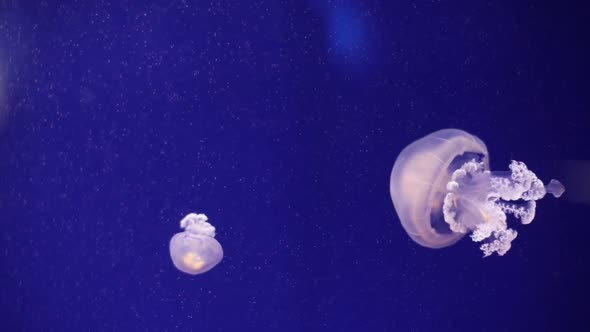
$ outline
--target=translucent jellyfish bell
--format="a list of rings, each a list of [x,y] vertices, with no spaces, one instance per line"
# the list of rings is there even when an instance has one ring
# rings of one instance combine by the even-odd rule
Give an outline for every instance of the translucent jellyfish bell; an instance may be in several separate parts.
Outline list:
[[[185,231],[174,235],[171,239],[170,244],[170,253],[173,263],[178,270],[193,275],[204,273],[210,270],[222,260],[223,256],[223,251],[221,246],[215,238],[215,229],[211,224],[207,222],[208,218],[205,214],[200,214],[190,213],[181,220],[180,225]]]
[[[420,245],[431,248],[440,248],[452,245],[469,232],[474,242],[482,242],[480,248],[486,257],[495,252],[502,256],[510,249],[512,240],[516,238],[518,232],[509,228],[506,221],[506,214],[512,214],[524,224],[530,223],[535,215],[536,200],[541,199],[548,192],[559,198],[564,191],[564,187],[558,180],[551,180],[546,187],[522,162],[512,161],[507,172],[489,172],[488,151],[484,143],[476,137],[464,131],[455,129],[445,129],[433,133],[412,143],[401,152],[394,165],[390,180],[390,192],[393,203],[402,225],[409,236]]]

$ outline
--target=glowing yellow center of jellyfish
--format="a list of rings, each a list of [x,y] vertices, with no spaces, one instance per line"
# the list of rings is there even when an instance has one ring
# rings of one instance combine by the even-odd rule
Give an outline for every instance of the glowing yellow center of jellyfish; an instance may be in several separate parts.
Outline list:
[[[192,268],[190,269],[198,270],[202,268],[205,263],[205,261],[198,255],[193,252],[189,252],[185,254],[183,258],[183,262],[186,266]]]

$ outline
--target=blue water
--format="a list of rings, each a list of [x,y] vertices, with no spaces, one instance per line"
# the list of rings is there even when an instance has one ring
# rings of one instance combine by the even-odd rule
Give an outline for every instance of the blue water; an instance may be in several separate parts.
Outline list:
[[[536,219],[529,225],[513,224],[519,234],[507,256],[483,258],[476,244],[466,239],[447,249],[431,250],[413,243],[399,223],[389,195],[389,174],[398,153],[410,142],[441,128],[460,128],[480,137],[487,144],[493,169],[505,170],[511,159],[523,160],[543,181],[558,177],[562,160],[590,160],[590,64],[588,7],[581,2],[495,1],[140,1],[97,1],[1,1],[0,10],[0,330],[9,331],[583,331],[589,314],[589,205],[549,197],[539,202]],[[173,268],[167,243],[180,230],[178,223],[189,212],[207,213],[225,252],[224,261],[206,274],[192,277]]]

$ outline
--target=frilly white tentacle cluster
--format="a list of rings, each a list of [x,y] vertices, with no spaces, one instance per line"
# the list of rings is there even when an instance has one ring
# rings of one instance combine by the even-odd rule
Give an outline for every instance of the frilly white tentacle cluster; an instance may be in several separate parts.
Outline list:
[[[180,221],[180,227],[186,230],[188,233],[196,235],[203,235],[213,237],[215,237],[215,227],[208,223],[208,217],[204,214],[191,213],[186,216]]]
[[[483,163],[473,160],[462,165],[462,167],[454,171],[447,185],[447,193],[444,199],[443,206],[444,219],[449,224],[451,231],[464,233],[472,231],[471,237],[474,242],[485,242],[480,247],[486,257],[496,252],[500,256],[505,254],[511,247],[511,243],[517,236],[517,232],[507,227],[506,214],[512,214],[524,224],[530,223],[534,218],[536,205],[535,201],[543,197],[547,193],[543,184],[522,162],[512,161],[509,167],[511,172],[509,176],[495,176],[485,169]],[[457,214],[464,213],[461,209],[466,207],[471,211],[475,211],[473,218],[477,219],[466,224],[459,219]],[[510,202],[518,200],[526,201],[518,204]]]
[[[545,188],[541,180],[539,180],[533,172],[529,170],[524,163],[513,160],[509,166],[511,173],[510,177],[491,177],[490,182],[493,190],[504,200],[517,200],[521,199],[527,201],[532,201],[540,199],[544,197],[546,193]]]

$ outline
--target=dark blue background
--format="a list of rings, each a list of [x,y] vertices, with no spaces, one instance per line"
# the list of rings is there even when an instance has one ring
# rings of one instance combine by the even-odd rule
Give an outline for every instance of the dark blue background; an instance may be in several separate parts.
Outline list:
[[[0,2],[0,330],[7,331],[568,331],[585,329],[590,311],[588,206],[548,197],[539,203],[536,220],[529,226],[514,225],[520,233],[508,255],[483,259],[477,245],[466,239],[444,250],[429,250],[414,244],[401,228],[389,197],[389,173],[399,151],[414,140],[440,128],[457,127],[478,135],[489,146],[492,169],[505,169],[512,158],[523,161],[545,181],[557,176],[561,160],[590,158],[589,9],[573,1],[161,1],[105,1]],[[173,268],[167,246],[182,217],[192,211],[206,213],[216,228],[226,256],[217,268],[201,276],[188,276]]]

